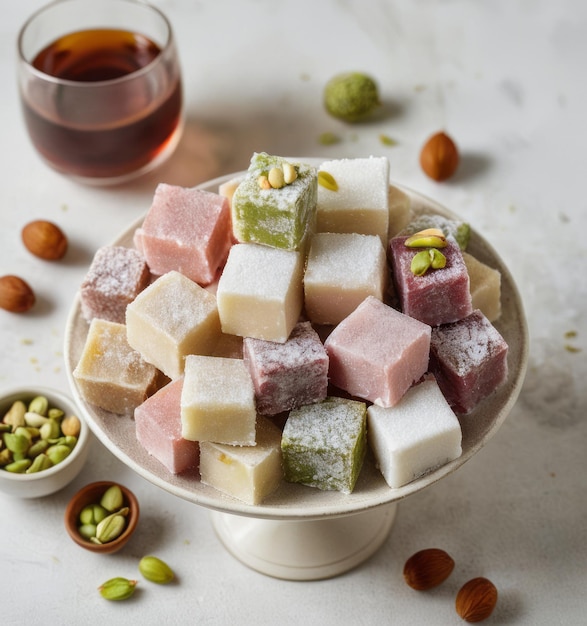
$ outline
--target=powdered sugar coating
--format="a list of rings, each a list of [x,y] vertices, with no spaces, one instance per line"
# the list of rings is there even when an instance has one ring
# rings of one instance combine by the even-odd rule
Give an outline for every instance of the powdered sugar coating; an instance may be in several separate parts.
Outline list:
[[[296,408],[303,405],[321,401],[326,397],[328,382],[328,357],[318,335],[309,322],[299,322],[294,328],[287,341],[283,344],[246,337],[243,342],[243,350],[244,362],[250,373],[253,381],[258,412],[265,415],[273,415]]]
[[[119,246],[104,246],[97,250],[87,273],[80,287],[81,309],[84,318],[89,322],[96,317],[119,323],[124,323],[126,307],[149,283],[150,279],[149,269],[142,255],[136,250]]]
[[[297,482],[325,490],[337,490],[347,494],[353,491],[364,458],[366,442],[366,405],[361,402],[333,397],[328,397],[320,403],[304,406],[290,412],[282,433],[282,449],[285,477],[289,482]]]
[[[484,398],[490,394],[507,379],[507,358],[508,346],[498,331],[480,311],[476,310],[469,316],[457,322],[432,329],[430,369],[435,375],[445,397],[457,412],[468,413]]]

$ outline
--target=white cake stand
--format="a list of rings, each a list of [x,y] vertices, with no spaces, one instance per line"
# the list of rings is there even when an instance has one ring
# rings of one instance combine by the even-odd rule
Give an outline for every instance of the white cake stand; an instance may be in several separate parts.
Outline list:
[[[72,375],[84,345],[88,325],[81,313],[79,294],[74,301],[67,324],[65,347],[66,368],[72,392],[90,427],[99,440],[124,463],[144,478],[168,492],[186,500],[211,509],[211,520],[218,537],[229,552],[249,567],[270,576],[292,580],[312,580],[336,576],[354,568],[374,554],[386,539],[392,527],[398,501],[431,485],[461,467],[489,441],[507,417],[521,389],[527,364],[528,334],[521,299],[510,273],[492,247],[477,233],[473,231],[468,249],[477,259],[499,270],[502,278],[502,315],[495,325],[509,345],[508,362],[509,373],[507,382],[478,406],[472,414],[460,418],[463,433],[462,456],[398,489],[389,489],[369,453],[354,491],[348,495],[283,482],[279,490],[259,505],[247,505],[200,483],[198,473],[172,476],[162,464],[148,454],[136,440],[134,422],[130,416],[115,418],[110,414],[84,402],[80,395]],[[414,214],[429,213],[459,219],[455,215],[435,202],[397,184],[409,196]],[[119,236],[113,244],[132,247],[133,232],[141,224],[140,219]],[[234,174],[207,182],[198,188],[217,192],[219,185],[239,176]],[[316,159],[296,159],[316,164]]]

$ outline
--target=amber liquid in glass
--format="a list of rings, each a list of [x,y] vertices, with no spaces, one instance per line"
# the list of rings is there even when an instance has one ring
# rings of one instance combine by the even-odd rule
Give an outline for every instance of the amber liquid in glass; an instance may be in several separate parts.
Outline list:
[[[166,80],[165,94],[151,97],[150,77],[133,79],[131,88],[127,85],[122,97],[112,87],[108,93],[108,101],[96,108],[108,110],[108,120],[95,123],[75,111],[76,107],[89,107],[73,97],[60,99],[60,88],[65,95],[68,85],[62,85],[56,90],[54,110],[50,114],[33,107],[25,100],[23,105],[25,118],[32,140],[42,155],[57,168],[79,177],[117,178],[138,170],[149,164],[166,146],[180,122],[182,98],[179,71]],[[161,54],[160,47],[143,35],[121,30],[100,29],[81,31],[64,36],[42,50],[31,63],[34,67],[46,74],[78,83],[93,83],[123,78],[146,67]],[[144,104],[134,105],[135,100]]]

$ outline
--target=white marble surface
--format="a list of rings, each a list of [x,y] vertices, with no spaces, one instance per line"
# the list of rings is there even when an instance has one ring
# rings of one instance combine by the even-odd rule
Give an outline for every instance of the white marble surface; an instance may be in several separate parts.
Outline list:
[[[587,5],[581,0],[429,0],[407,1],[331,0],[298,2],[157,0],[174,25],[182,59],[189,125],[175,157],[152,177],[118,189],[87,188],[68,181],[42,164],[29,144],[20,115],[13,72],[17,28],[41,2],[24,0],[4,6],[0,26],[0,112],[3,123],[0,206],[0,274],[15,273],[28,280],[37,292],[38,305],[25,316],[0,312],[0,387],[16,384],[50,385],[67,391],[62,348],[65,322],[72,299],[95,251],[147,209],[157,181],[190,185],[246,167],[251,151],[323,157],[387,155],[395,179],[433,197],[470,221],[491,242],[511,269],[525,301],[531,338],[529,373],[518,403],[496,437],[471,461],[440,483],[403,501],[389,539],[372,559],[340,578],[299,584],[270,578],[244,567],[223,549],[212,530],[207,510],[175,498],[133,474],[95,440],[87,466],[76,481],[55,496],[29,502],[0,496],[0,616],[1,624],[77,624],[98,618],[101,623],[186,624],[458,624],[453,602],[459,586],[475,575],[489,576],[499,589],[500,601],[488,624],[560,625],[585,623],[587,570],[587,407],[585,358],[587,327],[585,156],[587,93]],[[66,535],[61,521],[68,498],[82,485],[98,479],[118,479],[134,489],[143,506],[139,532],[121,553],[103,558],[78,549]],[[381,120],[351,128],[328,117],[320,105],[323,85],[333,74],[351,69],[365,70],[378,79],[385,104]],[[176,568],[179,584],[162,588],[142,581],[135,597],[126,603],[106,603],[95,588],[112,575],[137,576],[136,563],[146,553],[157,553]],[[443,586],[429,593],[412,592],[402,581],[403,562],[415,551],[430,546],[445,548],[456,560],[455,572]],[[418,150],[427,136],[443,127],[457,140],[462,154],[461,167],[452,181],[438,185],[425,177],[418,165]],[[71,250],[62,262],[48,264],[30,256],[20,243],[20,227],[39,216],[58,222],[70,238]],[[325,130],[339,133],[344,140],[336,146],[320,146],[316,137]],[[378,139],[380,132],[395,138],[398,145],[385,148]]]

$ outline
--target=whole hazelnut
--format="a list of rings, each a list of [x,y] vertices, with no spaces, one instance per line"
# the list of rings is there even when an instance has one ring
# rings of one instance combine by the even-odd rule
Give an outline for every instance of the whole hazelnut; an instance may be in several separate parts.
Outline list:
[[[59,260],[64,256],[67,250],[68,244],[67,238],[61,229],[54,223],[44,220],[34,220],[23,227],[21,235],[24,245],[31,253],[40,258],[46,260]]]
[[[449,135],[442,132],[438,132],[430,137],[426,142],[423,147],[420,154],[420,164],[424,172],[431,178],[439,182],[443,181],[451,177],[455,172],[459,163],[459,154],[456,145]]]
[[[31,287],[22,279],[13,275],[0,276],[0,308],[4,309],[10,312],[17,313],[22,313],[27,311],[35,304],[35,296]]]

